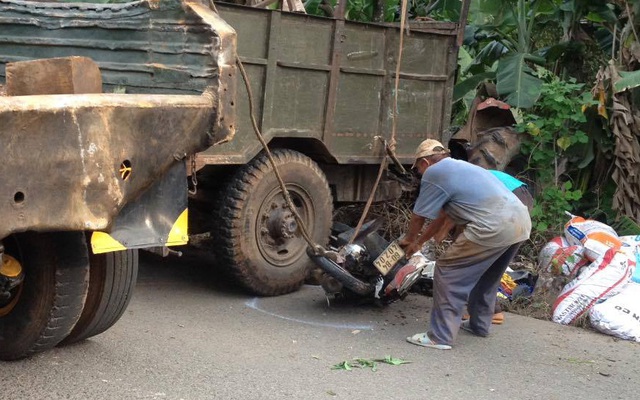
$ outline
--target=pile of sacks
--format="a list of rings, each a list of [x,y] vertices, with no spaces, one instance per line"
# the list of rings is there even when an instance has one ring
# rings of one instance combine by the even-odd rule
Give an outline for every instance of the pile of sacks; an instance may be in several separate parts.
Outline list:
[[[564,236],[555,238],[544,246],[539,256],[540,269],[555,275],[563,275],[573,280],[565,285],[553,305],[553,321],[562,324],[570,324],[585,313],[589,313],[591,324],[599,331],[625,339],[640,341],[640,268],[635,268],[640,260],[640,236],[620,236],[609,226],[600,222],[573,216],[565,226]]]

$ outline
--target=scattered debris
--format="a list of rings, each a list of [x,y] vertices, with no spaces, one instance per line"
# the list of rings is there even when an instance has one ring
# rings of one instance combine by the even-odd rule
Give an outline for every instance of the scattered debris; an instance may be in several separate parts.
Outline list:
[[[351,361],[344,361],[331,367],[332,370],[345,370],[349,371],[355,368],[371,368],[372,372],[376,372],[378,363],[389,364],[394,366],[411,363],[412,362],[402,359],[393,357],[389,355],[384,358],[375,359],[355,358]]]

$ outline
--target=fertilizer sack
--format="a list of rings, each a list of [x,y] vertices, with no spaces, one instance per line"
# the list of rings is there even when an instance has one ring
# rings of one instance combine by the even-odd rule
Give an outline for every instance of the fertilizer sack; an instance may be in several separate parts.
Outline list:
[[[556,237],[547,243],[541,250],[538,257],[539,266],[539,270],[545,271],[557,276],[561,275],[570,276],[575,276],[578,270],[589,263],[584,256],[585,248],[581,245],[569,245],[568,241],[562,237]]]
[[[586,220],[581,217],[572,217],[570,221],[565,225],[564,235],[570,245],[580,245],[584,246],[584,256],[590,261],[594,261],[605,254],[604,253],[610,249],[619,249],[622,245],[616,232],[609,226],[600,222],[592,220]]]
[[[603,302],[594,305],[590,311],[590,320],[593,327],[599,331],[611,335],[624,339],[640,342],[640,284],[636,283],[629,283],[624,287],[620,293],[610,298]]]
[[[565,286],[553,305],[553,321],[562,324],[570,324],[587,311],[598,301],[606,299],[618,293],[628,283],[636,261],[624,253],[611,248],[604,255],[583,269],[577,277]]]

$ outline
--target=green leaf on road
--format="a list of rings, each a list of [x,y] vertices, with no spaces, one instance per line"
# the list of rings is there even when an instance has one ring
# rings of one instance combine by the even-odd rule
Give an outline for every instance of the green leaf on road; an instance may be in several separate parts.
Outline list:
[[[355,359],[355,361],[359,364],[356,366],[363,368],[371,368],[373,372],[377,371],[377,365],[375,361],[373,360],[364,359],[360,358]]]
[[[399,365],[411,363],[412,362],[403,359],[386,356],[385,358],[377,359],[354,358],[352,362],[346,361],[335,365],[330,369],[335,370],[347,370],[349,371],[355,368],[371,368],[372,372],[377,372],[377,363],[379,362],[391,365]]]
[[[383,359],[379,359],[375,360],[381,362],[392,365],[399,365],[411,363],[411,361],[403,360],[405,359],[395,358],[389,355]]]
[[[345,370],[349,371],[353,369],[348,361],[344,361],[340,363],[335,365],[330,369],[335,370]]]

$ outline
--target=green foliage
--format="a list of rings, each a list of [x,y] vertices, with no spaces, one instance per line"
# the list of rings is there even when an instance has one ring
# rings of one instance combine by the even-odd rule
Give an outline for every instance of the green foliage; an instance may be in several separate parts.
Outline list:
[[[505,95],[505,102],[511,105],[521,108],[527,108],[532,107],[540,95],[541,91],[541,83],[540,79],[533,75],[533,71],[527,64],[527,55],[523,53],[515,53],[504,57],[500,61],[496,77],[497,83],[496,87],[499,94]]]
[[[532,65],[536,64],[541,65],[545,64],[545,59],[533,51],[531,36],[537,20],[548,15],[554,11],[552,0],[479,0],[471,3],[470,26],[474,33],[466,35],[465,43],[470,54],[476,55],[474,60],[462,76],[467,72],[471,75],[466,78],[471,79],[476,75],[496,70],[496,87],[500,95],[504,97],[506,102],[512,106],[520,108],[531,108],[540,95],[541,81],[534,73]],[[465,95],[461,92],[472,85],[464,80],[457,85],[458,98]]]
[[[449,21],[456,22],[459,20],[461,4],[461,0],[409,0],[408,5],[408,12],[409,18],[424,17],[429,17],[439,21]]]
[[[345,19],[354,21],[365,22],[371,22],[374,20],[374,16],[376,1],[372,0],[348,0],[345,11]],[[396,20],[400,5],[399,0],[381,0],[384,1],[384,6],[383,16],[384,22],[392,22]],[[326,16],[325,12],[319,7],[321,0],[306,0],[304,3],[307,14],[313,15]],[[337,4],[337,0],[328,0],[334,10]]]
[[[581,129],[586,120],[584,109],[596,104],[589,92],[584,90],[584,84],[577,84],[574,80],[564,81],[552,76],[542,86],[540,99],[530,111],[523,114],[523,120],[518,126],[519,131],[526,133],[526,139],[521,150],[529,159],[529,169],[535,174],[536,203],[532,212],[532,219],[535,230],[544,235],[549,231],[556,233],[560,231],[566,218],[564,212],[573,210],[576,202],[582,198],[583,192],[580,188],[574,187],[570,172],[576,170],[581,157],[572,157],[571,151],[589,143],[589,136]]]
[[[614,87],[615,93],[618,93],[627,90],[633,89],[640,86],[640,69],[635,71],[627,72],[623,71],[619,71],[621,79],[615,82]]]
[[[345,19],[351,20],[355,21],[368,22],[373,20],[374,2],[367,0],[348,0],[346,9],[345,14]]]

